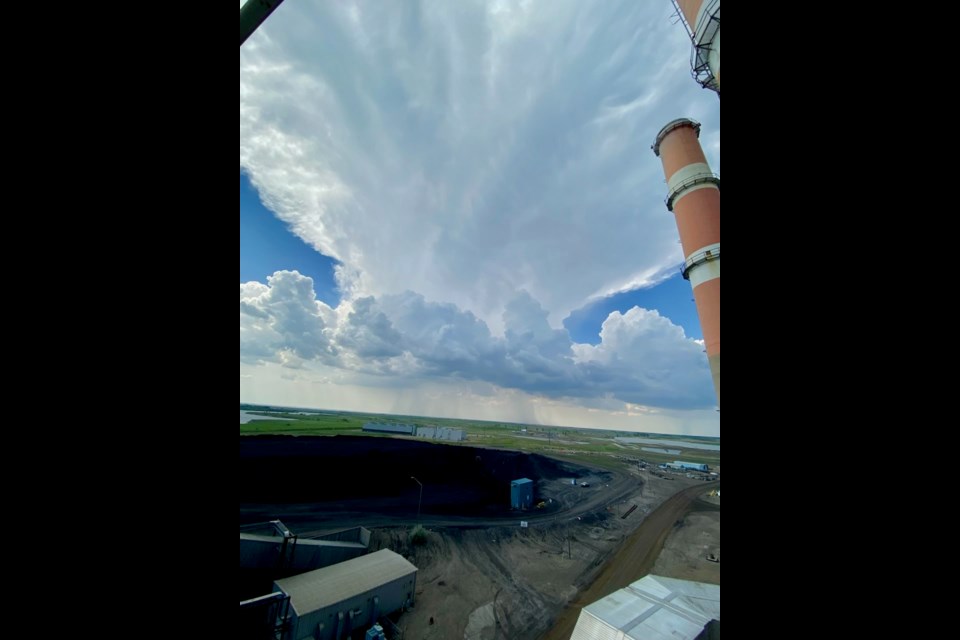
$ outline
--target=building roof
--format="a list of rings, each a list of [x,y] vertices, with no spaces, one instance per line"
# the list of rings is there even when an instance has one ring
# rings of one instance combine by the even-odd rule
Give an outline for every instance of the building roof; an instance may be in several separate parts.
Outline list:
[[[720,619],[720,586],[650,575],[644,578],[584,608],[578,621],[571,640],[580,640],[609,637],[610,629],[619,630],[625,640],[694,640],[711,621]]]
[[[416,573],[418,569],[404,558],[390,550],[386,549],[356,558],[334,565],[276,581],[275,585],[288,594],[295,612],[301,616],[375,589],[383,585]]]
[[[511,484],[514,485],[532,483],[532,480],[531,480],[527,478],[520,478],[522,479],[513,480]]]

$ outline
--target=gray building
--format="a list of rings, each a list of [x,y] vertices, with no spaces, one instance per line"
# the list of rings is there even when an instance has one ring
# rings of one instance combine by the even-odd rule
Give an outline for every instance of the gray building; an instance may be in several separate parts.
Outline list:
[[[315,539],[297,539],[281,522],[277,521],[272,531],[265,527],[240,533],[240,569],[267,569],[276,568],[299,571],[307,571],[343,562],[367,553],[371,533],[366,528],[358,527],[331,533]]]
[[[292,640],[342,640],[355,630],[369,628],[381,617],[411,605],[415,597],[417,568],[401,556],[387,549],[335,565],[274,582],[274,592],[283,592],[290,597],[290,623],[288,637]]]
[[[374,432],[407,435],[413,435],[417,432],[415,425],[390,423],[376,423],[370,422],[364,424],[363,431],[368,432]]]

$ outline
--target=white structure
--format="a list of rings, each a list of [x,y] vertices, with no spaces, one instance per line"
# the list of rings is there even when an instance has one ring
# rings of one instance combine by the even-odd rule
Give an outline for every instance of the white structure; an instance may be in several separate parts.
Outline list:
[[[581,613],[570,640],[693,640],[710,637],[718,628],[720,617],[720,586],[649,575],[642,579],[584,608]]]
[[[456,442],[466,441],[466,434],[464,430],[447,427],[429,426],[421,426],[416,429],[415,435],[422,438],[447,441]]]
[[[376,423],[368,422],[363,427],[363,431],[368,432],[373,432],[388,433],[402,435],[409,435],[429,439],[458,442],[467,440],[465,430],[447,427],[429,426],[419,426],[407,424],[394,424]]]

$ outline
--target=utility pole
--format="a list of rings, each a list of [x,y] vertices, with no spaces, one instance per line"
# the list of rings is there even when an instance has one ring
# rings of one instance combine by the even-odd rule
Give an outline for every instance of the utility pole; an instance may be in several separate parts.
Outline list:
[[[420,513],[422,501],[423,484],[416,478],[411,476],[411,479],[418,483],[420,486],[420,494],[418,504],[418,510],[417,519],[418,525],[420,522]]]

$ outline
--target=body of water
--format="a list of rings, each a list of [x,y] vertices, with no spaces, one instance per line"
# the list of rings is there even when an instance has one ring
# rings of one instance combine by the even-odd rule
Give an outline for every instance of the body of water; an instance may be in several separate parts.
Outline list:
[[[682,450],[676,449],[667,449],[647,447],[640,448],[645,451],[664,454],[675,455],[680,454]]]
[[[720,451],[720,445],[715,445],[675,440],[642,438],[636,437],[617,437],[615,440],[622,443],[631,444],[649,444],[658,445],[677,446],[685,448],[713,451]]]

